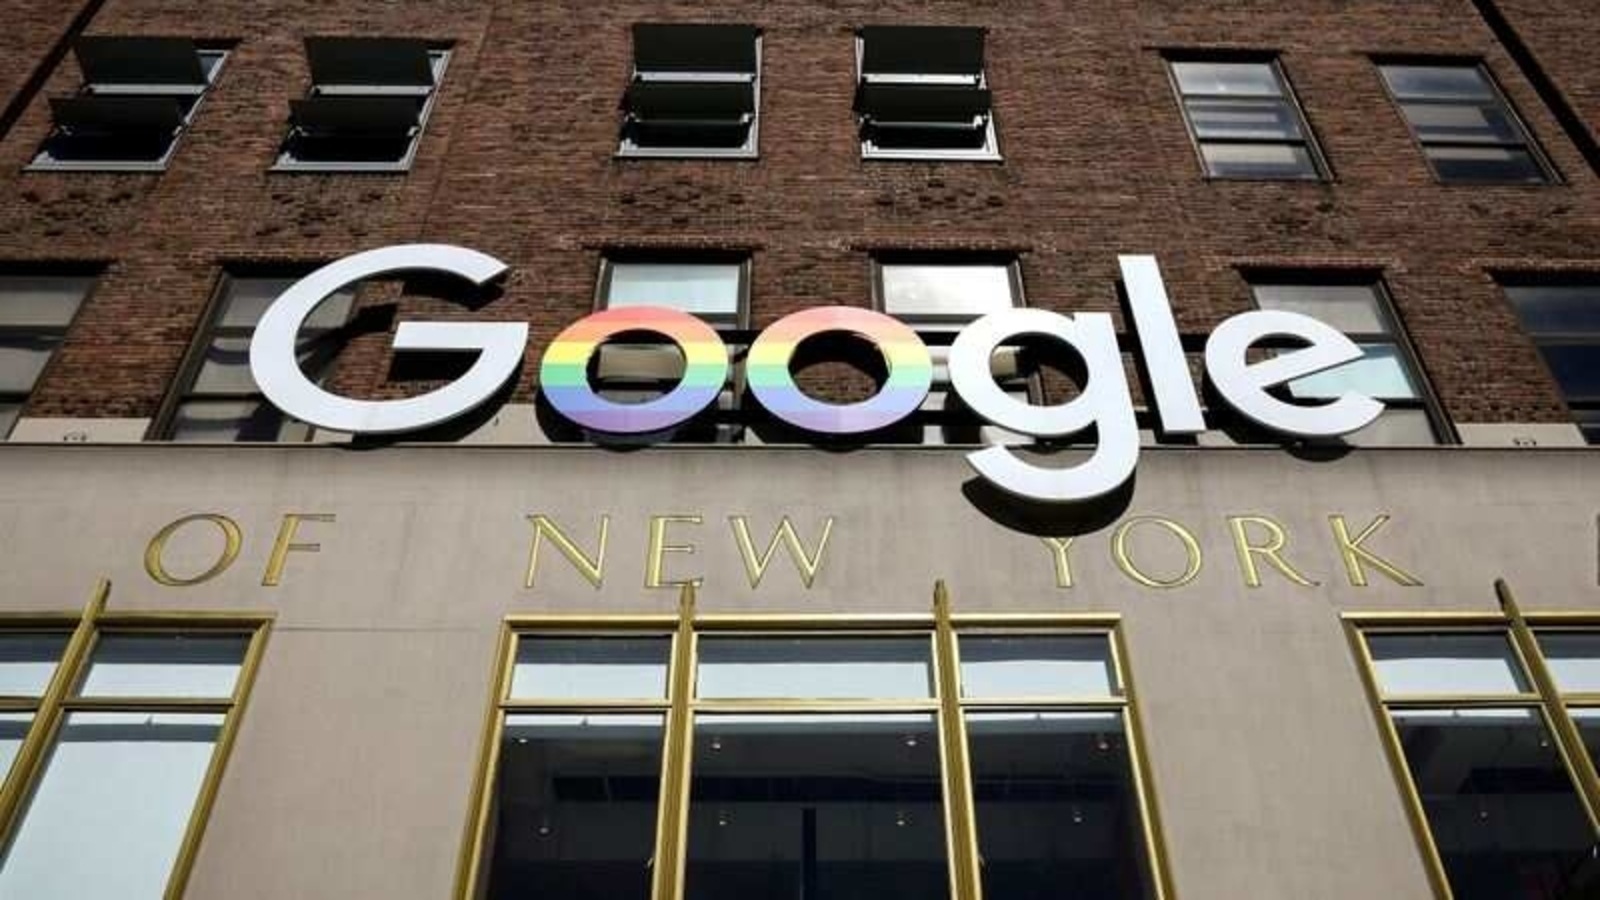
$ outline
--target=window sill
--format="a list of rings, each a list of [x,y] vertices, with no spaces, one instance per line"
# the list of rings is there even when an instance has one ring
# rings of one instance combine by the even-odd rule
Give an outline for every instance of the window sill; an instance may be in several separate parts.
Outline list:
[[[759,152],[753,149],[749,150],[723,151],[687,149],[658,150],[644,149],[619,149],[613,155],[613,159],[624,160],[712,160],[755,161],[759,159]]]
[[[393,164],[347,163],[276,163],[268,169],[269,173],[276,174],[363,174],[396,175],[409,173],[412,167],[410,162]]]
[[[60,162],[56,161],[44,162],[35,161],[23,167],[24,172],[58,173],[62,172],[95,173],[149,174],[165,172],[169,167],[167,162],[150,163],[132,162],[116,162],[112,161],[88,163]]]
[[[864,162],[963,162],[1001,164],[1005,162],[1004,156],[998,152],[966,153],[958,153],[935,151],[890,151],[876,150],[870,151],[863,149],[860,159]]]

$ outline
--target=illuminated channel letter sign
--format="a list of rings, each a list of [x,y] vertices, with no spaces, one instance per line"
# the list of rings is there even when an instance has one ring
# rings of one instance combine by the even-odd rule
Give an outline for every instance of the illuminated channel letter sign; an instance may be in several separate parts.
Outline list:
[[[968,407],[995,426],[1034,437],[1058,438],[1095,426],[1100,440],[1089,459],[1065,468],[1039,467],[1003,446],[987,447],[966,457],[980,477],[1010,494],[1033,500],[1061,502],[1093,498],[1114,491],[1132,475],[1140,453],[1137,424],[1112,318],[1108,313],[1062,314],[1038,309],[1012,309],[992,313],[968,325],[954,340],[949,357],[949,382]],[[462,246],[398,245],[359,253],[323,267],[290,287],[266,310],[249,349],[252,373],[265,396],[286,413],[318,427],[353,433],[403,434],[451,421],[490,400],[513,376],[527,349],[527,323],[404,322],[397,330],[393,349],[477,352],[476,362],[458,380],[418,397],[379,402],[329,394],[302,374],[295,352],[296,333],[322,300],[363,279],[405,272],[445,273],[482,286],[508,271],[505,263]],[[546,348],[539,385],[554,411],[589,430],[617,436],[657,435],[685,423],[714,403],[726,381],[730,354],[718,334],[701,320],[680,310],[643,306],[599,311],[569,326]],[[746,366],[750,391],[771,415],[808,432],[832,436],[867,434],[888,427],[920,408],[934,377],[930,352],[913,330],[887,315],[855,307],[818,307],[788,315],[763,331],[750,347]],[[1277,398],[1270,389],[1360,358],[1362,350],[1337,329],[1303,314],[1275,310],[1243,312],[1221,323],[1205,344],[1205,366],[1220,396],[1238,412],[1261,426],[1302,437],[1348,434],[1374,421],[1384,407],[1371,397],[1349,390],[1331,403],[1306,407]],[[1126,255],[1119,258],[1156,411],[1167,433],[1194,434],[1206,425],[1158,266],[1153,256]],[[882,354],[889,375],[877,394],[861,403],[831,404],[808,397],[794,383],[789,365],[800,342],[825,333],[849,333],[873,345]],[[588,363],[606,340],[631,331],[659,335],[677,346],[685,359],[684,377],[672,391],[646,403],[618,404],[598,396],[588,378]],[[1063,404],[1036,406],[1007,395],[992,377],[990,361],[995,350],[1031,336],[1067,345],[1084,363],[1088,378],[1077,396]],[[1306,346],[1249,363],[1247,351],[1268,338],[1286,338]]]

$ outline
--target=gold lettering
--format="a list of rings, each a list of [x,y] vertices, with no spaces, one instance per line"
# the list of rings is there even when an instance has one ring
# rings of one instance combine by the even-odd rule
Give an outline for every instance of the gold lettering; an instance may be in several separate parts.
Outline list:
[[[1113,534],[1112,546],[1114,559],[1121,571],[1137,582],[1147,587],[1163,589],[1177,588],[1189,584],[1198,576],[1203,564],[1201,549],[1194,535],[1178,522],[1159,516],[1141,516],[1129,519],[1120,525]],[[1150,576],[1138,568],[1132,560],[1127,548],[1127,538],[1134,528],[1146,524],[1156,525],[1176,536],[1183,546],[1187,557],[1186,570],[1176,578],[1164,580]]]
[[[835,520],[832,516],[826,518],[814,554],[808,554],[788,517],[783,516],[765,551],[758,557],[750,534],[747,516],[729,516],[729,518],[752,590],[758,588],[777,548],[781,542],[798,571],[806,589],[811,589],[823,559]]]
[[[155,581],[165,586],[194,586],[210,580],[225,572],[236,559],[242,546],[242,531],[235,521],[225,515],[206,513],[186,516],[168,524],[159,531],[147,546],[144,561],[146,573]],[[189,524],[202,521],[214,524],[224,537],[224,547],[217,561],[208,569],[192,577],[173,576],[165,567],[164,556],[166,545],[175,533]]]
[[[1073,588],[1073,578],[1068,553],[1075,539],[1074,537],[1040,537],[1041,541],[1052,553],[1055,572],[1056,586],[1062,589]]]
[[[694,545],[675,545],[666,543],[668,526],[675,523],[701,525],[703,520],[700,515],[651,516],[645,583],[645,588],[677,588],[690,583],[698,587],[704,582],[699,576],[688,580],[666,581],[663,575],[665,553],[694,554]]]
[[[1271,518],[1251,515],[1228,517],[1238,558],[1248,587],[1257,588],[1262,587],[1262,580],[1255,558],[1260,557],[1292,582],[1305,587],[1314,587],[1318,583],[1307,578],[1280,555],[1287,542],[1287,536],[1283,527]],[[1248,526],[1256,526],[1265,530],[1268,536],[1266,543],[1260,545],[1252,544],[1248,532]]]
[[[533,535],[525,578],[525,588],[530,589],[534,587],[542,539],[548,538],[583,577],[597,590],[602,587],[609,528],[609,514],[603,514],[600,518],[597,553],[591,558],[571,540],[552,519],[542,514],[526,515],[533,528]]]
[[[1354,540],[1350,537],[1344,515],[1329,515],[1337,547],[1340,551],[1351,585],[1359,587],[1369,586],[1365,568],[1370,566],[1402,586],[1421,586],[1421,580],[1378,556],[1361,545],[1391,520],[1388,514],[1380,514]]]
[[[335,522],[335,514],[307,513],[291,513],[284,516],[262,580],[262,587],[279,587],[289,552],[320,552],[321,547],[320,543],[298,543],[294,542],[301,521],[326,522]]]

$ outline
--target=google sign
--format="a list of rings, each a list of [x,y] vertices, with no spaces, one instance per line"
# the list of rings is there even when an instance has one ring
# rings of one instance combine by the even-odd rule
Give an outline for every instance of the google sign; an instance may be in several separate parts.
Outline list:
[[[1068,468],[1040,467],[1000,445],[973,452],[966,459],[981,477],[1009,494],[1040,501],[1078,501],[1113,492],[1133,474],[1139,454],[1138,429],[1112,318],[1108,313],[1062,314],[1040,309],[1012,309],[989,314],[965,327],[950,346],[950,383],[968,407],[995,426],[1035,437],[1058,438],[1095,426],[1100,442],[1087,460]],[[492,398],[515,373],[527,350],[528,324],[501,322],[403,322],[395,332],[394,351],[475,351],[479,357],[460,378],[431,392],[401,400],[360,400],[329,393],[306,377],[297,362],[296,335],[322,300],[363,279],[409,272],[449,273],[481,286],[506,273],[507,265],[479,251],[448,245],[395,245],[351,255],[317,270],[285,290],[260,319],[250,349],[251,371],[265,396],[283,412],[316,426],[359,434],[402,434],[438,425],[470,412]],[[628,307],[595,312],[565,329],[544,352],[539,385],[554,411],[591,431],[614,435],[650,435],[683,424],[715,402],[727,379],[730,354],[718,334],[703,321],[683,311],[659,307]],[[762,331],[749,349],[746,365],[748,389],[772,416],[812,433],[834,436],[872,433],[918,410],[932,384],[933,366],[928,348],[910,328],[889,316],[857,307],[816,307],[785,316]],[[1347,434],[1372,422],[1384,408],[1376,399],[1353,391],[1318,406],[1300,405],[1278,398],[1269,389],[1362,357],[1362,350],[1334,327],[1300,313],[1265,310],[1242,313],[1222,322],[1205,343],[1205,368],[1222,399],[1256,424],[1292,435],[1311,437]],[[1168,434],[1196,434],[1206,427],[1158,266],[1152,256],[1120,256],[1119,260],[1161,427]],[[878,348],[888,369],[887,379],[874,396],[857,404],[831,404],[807,396],[793,381],[790,362],[802,341],[828,333],[851,333]],[[683,378],[672,390],[646,403],[615,403],[597,394],[588,380],[589,361],[608,339],[639,331],[658,335],[679,347],[685,362]],[[997,349],[1029,337],[1064,343],[1082,359],[1088,377],[1078,396],[1063,404],[1039,407],[1009,395],[993,379],[989,360]],[[1275,337],[1303,345],[1254,362],[1246,359],[1250,347]]]

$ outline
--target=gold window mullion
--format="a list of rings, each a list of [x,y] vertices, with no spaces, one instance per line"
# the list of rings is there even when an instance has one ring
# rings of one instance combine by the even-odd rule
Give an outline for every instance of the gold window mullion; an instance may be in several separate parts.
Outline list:
[[[652,885],[652,900],[675,900],[683,894],[692,750],[692,719],[691,704],[697,655],[695,651],[695,588],[692,582],[683,584],[680,595],[678,621],[669,670],[669,707],[666,720]]]
[[[944,774],[946,828],[953,900],[982,900],[982,885],[966,730],[961,707],[959,657],[951,614],[949,592],[941,579],[935,585],[935,660],[939,706],[939,735]]]
[[[1153,770],[1144,748],[1145,740],[1123,632],[1119,624],[1112,627],[1109,634],[1115,676],[1124,700],[1120,710],[1127,748],[1128,762],[1140,815],[1144,848],[1155,900],[1169,900],[1176,895],[1170,873],[1164,858],[1165,839],[1154,789]]]

